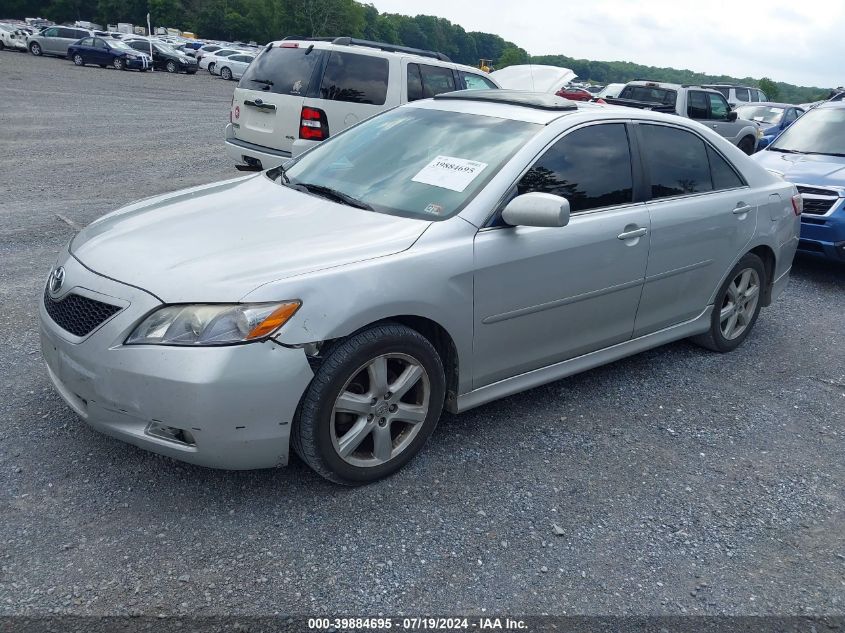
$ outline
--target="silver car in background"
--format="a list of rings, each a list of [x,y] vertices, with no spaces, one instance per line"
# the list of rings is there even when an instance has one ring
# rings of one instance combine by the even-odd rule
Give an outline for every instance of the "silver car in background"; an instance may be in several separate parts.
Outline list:
[[[455,413],[688,336],[715,352],[732,351],[747,338],[758,316],[786,287],[798,239],[801,199],[795,187],[748,160],[741,151],[707,127],[673,115],[571,102],[548,94],[480,90],[444,94],[396,108],[352,127],[274,170],[151,198],[120,209],[88,225],[59,255],[40,299],[41,344],[51,380],[68,405],[95,429],[149,450],[196,464],[237,470],[286,465],[290,446],[318,473],[339,484],[363,484],[394,473],[420,450],[445,409]]]
[[[254,54],[241,53],[224,58],[217,62],[213,69],[213,74],[219,74],[224,80],[240,79],[246,70],[255,58]]]
[[[66,57],[69,46],[81,39],[93,36],[93,32],[79,27],[51,26],[27,38],[27,48],[34,56],[49,55]]]

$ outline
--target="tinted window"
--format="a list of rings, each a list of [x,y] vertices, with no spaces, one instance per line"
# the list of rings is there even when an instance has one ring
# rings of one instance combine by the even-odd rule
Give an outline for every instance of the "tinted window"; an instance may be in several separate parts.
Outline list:
[[[749,89],[744,88],[735,88],[736,99],[739,101],[746,102],[750,101]]]
[[[229,59],[233,61],[242,62],[248,62],[252,61],[253,58],[249,56],[243,55],[234,55],[229,58]]]
[[[465,89],[473,90],[480,89],[496,89],[497,87],[493,82],[482,76],[471,73],[460,72],[461,79],[463,80]]]
[[[324,73],[320,89],[320,97],[324,99],[367,104],[381,105],[385,103],[388,83],[389,63],[385,58],[333,51],[330,57]]]
[[[657,87],[634,85],[628,85],[620,93],[619,98],[658,104],[675,106],[677,94],[675,90],[665,89]]]
[[[423,94],[422,81],[419,66],[418,64],[408,64],[407,69],[407,98],[409,102],[423,98]]]
[[[129,42],[129,46],[136,50],[142,51],[149,52],[149,46],[142,42],[137,41]]]
[[[85,46],[89,46],[89,47],[94,45],[94,41],[93,38],[86,38],[79,42],[80,45]]]
[[[708,105],[707,93],[699,91],[690,91],[688,94],[688,103],[687,114],[689,118],[698,119],[707,119]]]
[[[419,64],[423,90],[423,98],[429,98],[442,93],[456,90],[455,80],[451,69],[449,68]]]
[[[273,47],[262,52],[249,67],[240,82],[238,87],[256,90],[264,90],[282,94],[303,96],[307,93],[313,72],[321,60],[322,52],[313,49],[308,54],[306,49]]]
[[[710,101],[710,118],[716,120],[726,120],[730,108],[726,100],[721,95],[712,93],[707,93]]]
[[[98,38],[93,40],[94,44],[95,47],[104,49],[108,48],[108,47],[104,40]]]
[[[50,28],[43,31],[41,35],[48,37],[57,37],[59,32],[59,28]]]
[[[708,145],[707,150],[713,184],[713,188],[717,190],[734,188],[743,186],[745,184],[736,172],[721,155]]]
[[[784,123],[786,124],[790,123],[796,119],[798,114],[795,109],[788,109],[784,118]]]
[[[75,29],[65,28],[58,28],[58,37],[70,39],[79,39],[80,36],[77,36],[77,33]]]
[[[730,89],[725,87],[714,87],[713,89],[717,90],[720,93],[727,99],[729,98],[730,94]]]
[[[628,203],[633,201],[631,158],[626,130],[624,124],[604,124],[585,127],[564,136],[537,161],[518,183],[518,193],[543,192],[562,196],[568,199],[572,212]]]
[[[650,174],[652,198],[661,198],[713,190],[710,173],[708,158],[704,142],[693,134],[677,128],[653,125],[640,125],[645,159]]]

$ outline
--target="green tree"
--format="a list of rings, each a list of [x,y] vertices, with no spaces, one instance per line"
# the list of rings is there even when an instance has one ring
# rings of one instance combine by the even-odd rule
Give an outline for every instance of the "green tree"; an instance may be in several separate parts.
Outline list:
[[[767,77],[763,77],[759,82],[759,86],[762,91],[766,94],[769,99],[773,101],[777,101],[780,96],[780,92],[776,83]]]
[[[518,65],[527,63],[528,59],[527,53],[522,49],[514,46],[509,47],[504,49],[495,64],[495,69],[501,69],[513,65]]]

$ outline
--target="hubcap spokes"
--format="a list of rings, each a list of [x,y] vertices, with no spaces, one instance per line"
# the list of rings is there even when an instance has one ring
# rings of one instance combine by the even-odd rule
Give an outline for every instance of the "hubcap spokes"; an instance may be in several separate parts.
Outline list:
[[[388,462],[403,452],[418,434],[427,415],[430,395],[429,377],[419,361],[405,354],[395,353],[378,356],[360,367],[345,384],[334,404],[331,422],[331,439],[337,454],[349,464],[361,467],[372,467]]]
[[[720,313],[720,327],[722,335],[728,340],[736,339],[747,329],[755,313],[759,298],[760,282],[758,272],[752,268],[747,268],[740,272],[729,285]]]

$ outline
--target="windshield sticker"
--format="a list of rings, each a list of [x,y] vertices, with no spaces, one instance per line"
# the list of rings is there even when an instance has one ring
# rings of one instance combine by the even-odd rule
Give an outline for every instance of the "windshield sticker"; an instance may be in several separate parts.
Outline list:
[[[443,211],[443,206],[435,203],[430,203],[425,207],[424,211],[429,214],[437,215],[441,215]]]
[[[430,185],[462,193],[468,185],[487,167],[486,163],[446,156],[438,156],[422,169],[413,177],[412,181]]]

